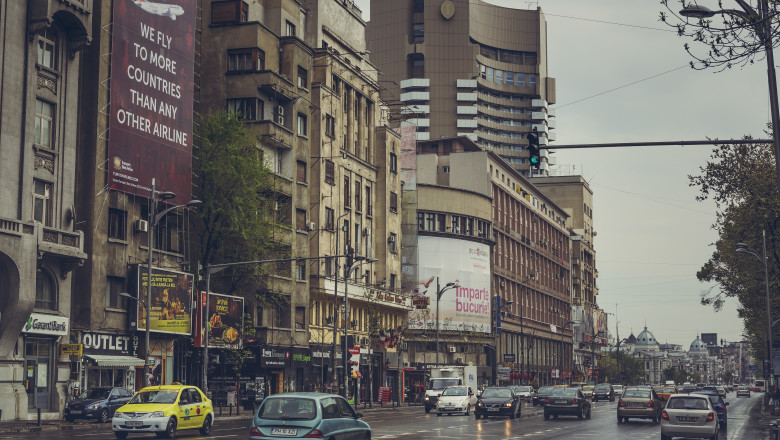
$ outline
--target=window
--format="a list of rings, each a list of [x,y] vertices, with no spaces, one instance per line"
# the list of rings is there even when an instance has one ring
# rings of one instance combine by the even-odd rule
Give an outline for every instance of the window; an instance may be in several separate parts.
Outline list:
[[[296,263],[296,279],[299,280],[305,280],[306,278],[306,270],[305,263],[301,262],[297,262],[299,263]]]
[[[362,202],[361,198],[362,192],[362,184],[360,180],[359,179],[355,179],[355,208],[356,212],[361,212],[362,210]]]
[[[390,290],[395,290],[397,286],[397,278],[396,274],[390,274],[390,279],[389,286]]]
[[[389,208],[391,212],[396,213],[397,213],[398,207],[398,197],[396,193],[394,192],[390,192],[390,204]]]
[[[342,232],[343,232],[345,242],[344,243],[345,247],[344,251],[346,253],[351,243],[350,240],[350,223],[348,219],[344,219],[343,222]]]
[[[333,276],[334,274],[334,263],[333,258],[326,258],[324,261],[324,275],[327,276]]]
[[[300,66],[298,66],[297,73],[298,74],[297,79],[298,83],[297,84],[299,88],[308,88],[308,74],[307,70]]]
[[[51,310],[56,310],[57,306],[56,301],[56,295],[55,284],[51,275],[46,271],[39,268],[36,275],[36,285],[35,308]]]
[[[51,218],[52,206],[51,197],[52,187],[51,183],[38,180],[34,180],[33,208],[33,220],[41,223],[46,226],[51,226]]]
[[[446,232],[446,215],[444,214],[437,214],[437,227],[436,231],[439,232]]]
[[[534,74],[528,74],[528,86],[531,87],[536,87],[536,75]]]
[[[435,228],[436,214],[432,213],[427,213],[426,216],[426,230],[431,231],[435,231],[436,229]]]
[[[325,175],[324,180],[326,184],[335,185],[335,166],[334,162],[330,160],[325,160]]]
[[[231,113],[238,113],[241,120],[252,120],[250,121],[259,120],[258,115],[263,115],[263,101],[259,100],[256,98],[240,98],[236,99],[227,99],[227,111]]]
[[[420,231],[424,231],[425,229],[425,213],[423,212],[418,211],[417,216],[417,220],[418,230]]]
[[[301,230],[305,230],[307,229],[306,220],[306,211],[302,209],[296,209],[296,229]]]
[[[279,303],[277,303],[274,315],[274,326],[280,328],[291,328],[290,303],[290,296],[285,296],[285,298],[281,299]]]
[[[35,106],[35,122],[34,143],[45,147],[52,148],[53,123],[54,105],[50,103],[37,99]]]
[[[514,72],[507,71],[506,74],[506,85],[514,85]]]
[[[125,291],[125,278],[113,277],[107,277],[106,292],[106,299],[105,306],[109,308],[122,309],[126,309],[126,298],[119,296],[121,292]]]
[[[414,0],[413,3],[413,12],[424,12],[424,0]]]
[[[340,79],[336,74],[332,75],[332,88],[334,93],[336,94],[340,94],[340,89],[341,81]]]
[[[295,328],[298,329],[305,329],[305,307],[296,306],[295,311]]]
[[[296,27],[293,23],[286,19],[285,24],[285,36],[296,36]]]
[[[487,69],[487,81],[492,82],[493,82],[494,70],[493,68],[489,67]]]
[[[301,161],[297,161],[296,164],[296,174],[297,182],[302,183],[307,183],[307,166],[306,162]]]
[[[389,235],[388,242],[388,251],[394,254],[397,253],[397,236],[396,234],[391,232]]]
[[[332,208],[326,207],[325,210],[325,229],[332,231],[334,230],[335,216],[335,212]]]
[[[389,166],[391,172],[396,173],[398,172],[398,164],[397,160],[398,160],[397,154],[394,153],[390,153],[390,162]]]
[[[503,84],[503,71],[498,69],[496,69],[495,72],[495,82],[498,84]]]
[[[298,113],[297,118],[297,134],[300,136],[306,136],[307,134],[307,118],[304,114],[300,113]]]
[[[41,33],[37,35],[37,65],[53,70],[56,70],[56,36],[53,28],[48,28]]]
[[[113,208],[109,208],[108,225],[108,238],[120,240],[126,240],[127,219],[127,215],[126,211]]]
[[[258,71],[265,69],[265,55],[263,51],[257,48],[252,48],[250,49],[240,49],[228,50],[228,55],[227,72]]]
[[[331,138],[335,138],[335,118],[329,114],[326,114],[325,125],[325,134]]]
[[[366,210],[366,215],[368,216],[372,216],[373,214],[372,204],[371,189],[370,185],[366,185],[365,188]]]
[[[347,175],[344,178],[344,207],[346,208],[350,208],[351,206],[350,187],[351,189],[350,183],[350,179]]]
[[[412,43],[423,43],[424,41],[424,23],[414,23],[413,26],[413,36]]]
[[[240,0],[230,0],[228,1],[216,1],[211,4],[212,9],[211,10],[212,24],[224,24],[244,22],[248,22],[248,4]]]

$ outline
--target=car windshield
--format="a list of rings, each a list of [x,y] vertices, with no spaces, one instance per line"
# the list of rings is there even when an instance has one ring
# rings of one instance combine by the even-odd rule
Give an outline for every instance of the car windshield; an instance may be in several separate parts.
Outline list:
[[[608,390],[610,389],[610,385],[608,384],[600,384],[594,387],[595,390]]]
[[[650,391],[646,390],[638,389],[630,389],[625,392],[623,397],[626,398],[649,398],[650,396]]]
[[[112,389],[98,388],[88,389],[81,393],[77,398],[80,399],[90,400],[97,399],[107,399],[111,390]]]
[[[673,393],[673,388],[669,388],[663,387],[665,388],[657,388],[656,391],[658,393]]]
[[[703,398],[697,398],[691,397],[685,396],[687,397],[676,397],[671,398],[667,404],[667,408],[672,409],[702,410],[708,410],[707,401]]]
[[[459,385],[459,379],[453,378],[446,378],[442,379],[439,378],[435,379],[431,379],[431,389],[443,389],[452,386]]]
[[[270,397],[265,400],[258,412],[258,418],[262,419],[279,420],[311,420],[315,418],[316,414],[316,403],[313,399],[299,398],[292,398],[282,397],[276,398]]]
[[[556,387],[548,386],[542,386],[544,387],[540,387],[538,391],[539,394],[548,393]]]
[[[155,390],[153,391],[142,391],[138,393],[130,400],[129,404],[146,404],[150,403],[165,404],[170,404],[175,402],[179,392],[175,390]]]
[[[532,390],[530,386],[520,386],[515,389],[519,392],[529,392]]]
[[[555,388],[550,394],[551,397],[576,397],[577,395],[577,389],[571,388]]]
[[[442,394],[442,396],[466,396],[467,392],[466,388],[460,387],[448,387]]]
[[[481,397],[486,398],[484,397],[512,398],[511,390],[504,388],[486,388],[483,392]]]

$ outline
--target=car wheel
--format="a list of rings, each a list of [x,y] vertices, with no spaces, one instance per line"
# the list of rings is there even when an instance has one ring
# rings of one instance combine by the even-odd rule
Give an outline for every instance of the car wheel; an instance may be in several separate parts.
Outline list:
[[[624,423],[628,423],[629,419],[628,417],[623,417],[623,419]]]
[[[109,422],[109,413],[108,409],[103,409],[100,414],[99,421],[101,423],[105,423]]]
[[[475,420],[479,420],[480,419],[480,415],[475,412]]]
[[[591,409],[590,407],[587,411],[586,415],[586,419],[590,419],[591,417]]]
[[[371,440],[371,433],[369,432],[364,435],[363,440]]]
[[[585,416],[585,407],[581,408],[579,413],[578,416],[579,419],[583,419]]]
[[[114,434],[117,439],[122,440],[126,439],[128,437],[128,433],[127,432],[119,431],[115,431]]]
[[[172,416],[168,421],[164,435],[167,438],[175,438],[176,431],[177,425],[176,419]]]
[[[203,424],[199,431],[201,435],[205,436],[209,436],[211,433],[212,424],[211,417],[207,416],[205,419]]]
[[[426,415],[428,413],[430,413],[431,409],[430,407],[426,407],[424,408],[425,410]]]
[[[517,415],[516,416],[516,411],[513,410],[512,414],[511,412],[509,418],[513,420],[516,419]]]
[[[544,418],[545,420],[549,420],[550,416],[551,415],[547,412],[544,412]]]
[[[652,421],[652,422],[656,424],[660,422],[658,415],[657,414],[653,416]]]
[[[618,423],[622,423],[622,421],[623,421],[621,416],[618,415],[617,417],[617,421]]]

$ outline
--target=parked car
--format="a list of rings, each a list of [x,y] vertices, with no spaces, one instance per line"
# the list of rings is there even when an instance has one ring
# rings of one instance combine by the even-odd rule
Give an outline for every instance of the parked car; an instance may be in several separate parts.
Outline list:
[[[438,417],[443,414],[462,413],[467,416],[469,415],[472,407],[477,404],[477,398],[470,386],[448,386],[442,393],[437,400],[436,405],[436,413]]]
[[[300,392],[277,394],[266,397],[252,419],[249,440],[259,440],[273,438],[356,438],[361,439],[370,438],[371,434],[370,426],[362,420],[362,414],[356,413],[350,404],[341,396],[332,394]]]
[[[555,388],[545,400],[544,409],[544,419],[547,420],[552,416],[556,418],[560,415],[575,415],[582,420],[584,418],[591,419],[591,402],[585,398],[583,392],[575,388]]]
[[[112,420],[112,426],[115,436],[119,439],[126,439],[129,433],[144,433],[155,432],[158,437],[173,438],[178,429],[199,429],[202,435],[209,435],[214,419],[213,407],[212,403],[198,387],[184,385],[164,385],[143,388],[130,399],[128,403],[117,409]]]
[[[510,386],[515,393],[521,400],[532,401],[535,393],[533,387],[529,386]]]
[[[599,400],[615,401],[615,395],[614,390],[611,384],[607,383],[602,383],[595,386],[593,390],[592,400],[595,402]]]
[[[750,396],[751,398],[751,391],[750,387],[743,385],[738,387],[736,393],[736,397],[745,396],[749,398]]]
[[[658,386],[653,388],[653,389],[661,400],[665,402],[667,401],[670,395],[677,393],[677,388],[674,386],[664,385],[666,386]]]
[[[482,417],[486,419],[491,416],[507,416],[511,419],[515,419],[521,415],[521,403],[519,398],[510,387],[486,387],[476,404],[475,413],[475,419]]]
[[[727,424],[728,417],[727,406],[729,403],[724,401],[722,397],[718,394],[710,391],[697,391],[690,394],[695,395],[706,395],[709,399],[718,416],[718,420],[722,428],[726,428]]]
[[[661,426],[661,440],[669,440],[673,437],[688,437],[716,439],[719,433],[719,425],[715,410],[707,396],[694,394],[675,394],[670,397],[665,408],[662,413]]]
[[[624,386],[620,384],[613,384],[614,395],[617,397],[621,397],[623,393],[624,389]]]
[[[130,390],[122,387],[93,387],[85,390],[76,398],[65,404],[63,412],[64,417],[68,422],[72,422],[76,419],[95,419],[102,423],[106,423],[110,421],[116,409],[124,405],[129,401],[133,394]]]
[[[538,389],[533,399],[533,405],[536,406],[538,405],[543,406],[545,405],[546,398],[549,397],[551,391],[557,388],[553,386],[543,386]]]
[[[628,422],[629,418],[641,418],[650,419],[655,423],[659,423],[663,406],[663,402],[652,389],[629,387],[625,391],[618,403],[617,412],[617,417],[618,423],[624,422]]]

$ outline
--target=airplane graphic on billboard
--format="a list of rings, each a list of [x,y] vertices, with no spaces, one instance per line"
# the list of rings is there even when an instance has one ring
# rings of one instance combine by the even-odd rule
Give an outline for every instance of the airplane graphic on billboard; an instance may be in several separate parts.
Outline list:
[[[143,0],[133,0],[133,2],[147,12],[157,15],[168,17],[175,21],[177,16],[184,14],[184,11],[182,7],[178,5],[173,5],[156,2],[150,2]]]

